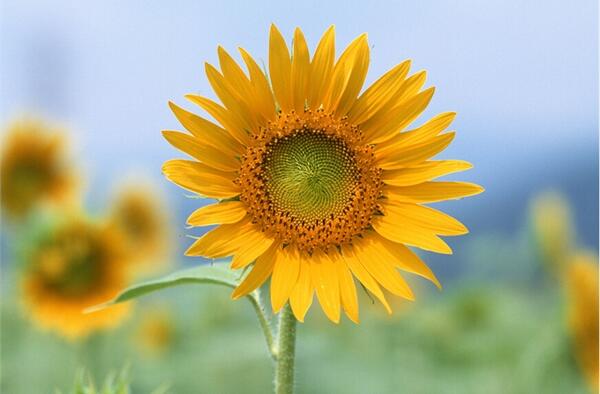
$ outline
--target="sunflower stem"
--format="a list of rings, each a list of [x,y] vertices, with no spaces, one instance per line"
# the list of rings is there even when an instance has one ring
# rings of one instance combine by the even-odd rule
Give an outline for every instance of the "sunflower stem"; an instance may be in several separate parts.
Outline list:
[[[295,353],[296,325],[297,321],[288,303],[280,312],[278,332],[278,340],[275,379],[275,394],[292,394],[294,390],[294,371]]]
[[[251,303],[254,308],[258,318],[259,322],[264,334],[267,346],[269,353],[273,360],[277,360],[277,351],[275,347],[274,335],[272,330],[270,321],[265,310],[260,293],[260,289],[257,289],[248,297]]]

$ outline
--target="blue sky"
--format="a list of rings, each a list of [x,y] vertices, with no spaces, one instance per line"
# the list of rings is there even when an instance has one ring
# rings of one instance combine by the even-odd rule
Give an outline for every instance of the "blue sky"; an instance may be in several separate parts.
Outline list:
[[[470,160],[476,168],[456,178],[480,182],[488,192],[470,201],[450,204],[447,208],[462,217],[474,230],[509,231],[521,225],[530,196],[545,188],[560,188],[575,202],[578,223],[588,244],[597,245],[598,194],[598,2],[589,0],[567,2],[555,0],[515,1],[314,1],[292,2],[272,1],[176,2],[109,1],[93,2],[6,0],[1,3],[0,50],[0,112],[3,122],[32,109],[69,125],[76,137],[76,151],[92,178],[90,194],[101,199],[114,178],[131,171],[159,180],[161,162],[179,155],[162,140],[159,130],[179,127],[166,104],[169,99],[184,104],[183,95],[192,91],[212,95],[202,70],[204,61],[216,63],[216,47],[219,43],[232,52],[241,45],[261,60],[266,57],[269,24],[275,22],[288,38],[297,25],[303,29],[312,48],[329,24],[336,24],[338,50],[363,31],[368,33],[372,51],[368,82],[406,58],[412,58],[414,70],[428,69],[428,83],[438,88],[426,116],[447,110],[457,110],[457,139],[443,156]],[[183,215],[192,209],[180,190],[158,180]]]

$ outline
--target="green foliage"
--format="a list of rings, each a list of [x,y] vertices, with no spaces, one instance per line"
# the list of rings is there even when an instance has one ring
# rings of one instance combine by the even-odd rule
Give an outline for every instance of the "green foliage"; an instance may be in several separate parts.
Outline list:
[[[220,266],[212,265],[207,265],[178,271],[158,279],[148,281],[129,287],[119,294],[112,300],[104,304],[89,309],[90,312],[115,304],[127,301],[164,289],[186,284],[215,284],[235,288],[237,285],[239,274]]]
[[[490,235],[466,250],[465,258],[474,264],[457,280],[445,280],[443,293],[423,286],[415,277],[416,302],[410,303],[390,298],[396,312],[390,317],[360,290],[361,324],[357,326],[344,319],[338,326],[329,322],[317,306],[310,309],[305,323],[298,325],[296,393],[460,393],[513,394],[534,392],[586,394],[590,392],[573,357],[567,333],[561,293],[558,287],[539,285],[530,246],[518,236],[508,239]],[[95,337],[86,343],[70,344],[31,325],[19,309],[7,276],[3,278],[2,328],[3,340],[0,391],[13,394],[43,393],[54,387],[72,388],[73,372],[83,365],[97,377],[103,377],[124,360],[130,360],[132,381],[128,384],[131,393],[150,393],[163,383],[172,393],[263,393],[271,391],[273,367],[253,310],[244,302],[233,302],[225,291],[217,291],[209,286],[195,286],[192,292],[179,284],[216,284],[233,288],[241,275],[218,265],[185,270],[126,289],[113,303],[148,295],[145,306],[153,305],[152,294],[173,309],[174,337],[167,352],[151,357],[139,350],[137,324],[146,308],[138,308],[128,323],[115,330]],[[95,391],[85,391],[91,380],[83,375],[76,387],[64,394],[104,394],[105,384]],[[108,389],[119,388],[119,376],[114,374]],[[259,294],[253,293],[247,299],[255,303]],[[477,261],[481,271],[475,271]]]
[[[124,368],[120,373],[110,373],[106,378],[102,386],[101,387],[97,387],[89,373],[82,369],[77,373],[73,387],[70,391],[65,392],[65,394],[130,394],[129,377],[129,372],[128,368]],[[63,394],[63,392],[57,389],[56,394]]]
[[[104,304],[88,308],[88,312],[92,313],[97,310],[105,308],[118,303],[129,301],[142,296],[164,289],[186,284],[215,284],[235,288],[238,284],[238,275],[232,271],[221,266],[211,265],[206,265],[176,272],[161,278],[149,281],[136,285],[130,287],[119,294],[112,300]],[[246,296],[252,305],[256,314],[267,343],[267,347],[273,358],[274,356],[273,333],[270,324],[271,316],[266,311],[261,302],[259,290],[257,289]]]
[[[396,314],[388,317],[379,305],[374,305],[361,293],[361,325],[356,325],[345,320],[339,325],[331,324],[317,308],[311,309],[305,323],[298,326],[297,372],[296,385],[298,393],[466,393],[516,394],[530,392],[583,394],[588,392],[575,362],[569,355],[567,336],[564,331],[559,297],[550,293],[550,289],[516,288],[503,284],[491,285],[475,284],[468,288],[448,283],[443,294],[433,290],[429,297],[422,288],[416,302],[395,305]],[[171,305],[177,333],[168,352],[152,359],[136,350],[136,317],[129,324],[100,338],[98,346],[76,348],[55,337],[41,333],[3,305],[3,336],[12,339],[3,345],[1,393],[22,394],[49,392],[48,387],[70,388],[75,368],[84,365],[98,377],[102,377],[125,360],[131,360],[131,393],[150,393],[166,381],[172,393],[267,393],[271,391],[272,366],[253,312],[245,302],[232,302],[226,293],[207,286],[199,286],[192,292],[180,287],[158,295],[158,299]],[[85,392],[63,391],[64,394],[89,394]]]
[[[84,368],[79,369],[76,375],[75,381],[72,388],[67,393],[60,390],[56,390],[56,394],[131,394],[130,377],[129,367],[125,367],[118,373],[110,372],[105,379],[102,386],[97,386],[94,381],[90,373],[86,372]],[[166,394],[168,391],[168,385],[163,384],[157,389],[150,394]]]

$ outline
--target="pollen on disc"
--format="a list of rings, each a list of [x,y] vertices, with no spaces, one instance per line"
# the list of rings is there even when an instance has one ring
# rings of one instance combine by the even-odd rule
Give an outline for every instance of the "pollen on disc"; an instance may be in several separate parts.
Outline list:
[[[257,134],[243,156],[239,174],[235,181],[241,188],[240,200],[245,204],[249,214],[262,231],[284,244],[295,244],[299,250],[311,253],[317,248],[323,250],[350,242],[369,228],[372,216],[378,211],[378,200],[382,193],[381,170],[375,165],[372,147],[364,144],[362,133],[357,126],[321,110],[306,110],[302,113],[281,113]]]
[[[264,174],[266,189],[276,209],[289,213],[291,217],[305,222],[325,219],[340,214],[351,199],[353,193],[355,180],[358,173],[353,154],[344,141],[312,130],[307,130],[278,140],[268,145],[264,167]]]

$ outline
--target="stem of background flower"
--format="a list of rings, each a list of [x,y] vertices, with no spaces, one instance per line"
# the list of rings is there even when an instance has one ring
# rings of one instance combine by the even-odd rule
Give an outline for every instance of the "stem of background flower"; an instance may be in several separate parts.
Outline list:
[[[297,321],[288,303],[280,313],[279,322],[279,326],[277,355],[275,377],[275,394],[292,394],[294,390],[294,373],[295,351],[296,327]]]

